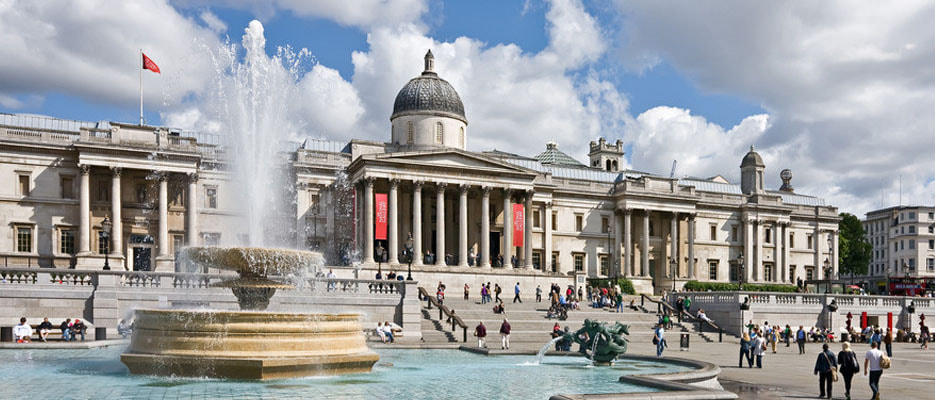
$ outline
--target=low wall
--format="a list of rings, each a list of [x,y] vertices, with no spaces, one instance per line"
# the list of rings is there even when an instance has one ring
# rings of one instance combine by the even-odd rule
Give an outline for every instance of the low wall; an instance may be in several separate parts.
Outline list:
[[[893,314],[893,328],[919,332],[918,322],[920,314],[935,315],[935,299],[923,298],[887,296],[865,296],[828,294],[741,292],[680,292],[670,296],[670,300],[674,302],[677,297],[688,297],[692,299],[692,314],[701,308],[727,332],[738,336],[750,320],[762,325],[766,320],[772,325],[789,325],[796,329],[801,325],[807,329],[813,326],[824,328],[832,328],[837,333],[845,329],[847,313],[852,313],[852,328],[859,330],[861,313],[866,312],[870,318],[876,317],[879,326],[886,328],[888,312]],[[829,305],[833,302],[837,307],[837,311],[830,311]],[[742,311],[741,307],[746,301],[750,308]],[[914,313],[908,312],[910,303],[915,307]]]
[[[209,287],[233,276],[216,274],[185,274],[142,272],[64,270],[46,269],[0,269],[0,326],[11,326],[17,324],[20,317],[25,317],[32,323],[37,323],[47,316],[56,327],[65,318],[82,318],[97,327],[106,327],[111,335],[116,334],[116,326],[120,319],[130,317],[134,308],[206,308],[224,310],[236,310],[240,308],[230,289]],[[297,289],[287,290],[281,289],[272,297],[269,309],[278,311],[335,313],[342,312],[360,312],[363,328],[375,327],[377,322],[392,321],[403,327],[403,336],[408,340],[421,338],[421,314],[416,281],[382,281],[336,278],[299,281]]]

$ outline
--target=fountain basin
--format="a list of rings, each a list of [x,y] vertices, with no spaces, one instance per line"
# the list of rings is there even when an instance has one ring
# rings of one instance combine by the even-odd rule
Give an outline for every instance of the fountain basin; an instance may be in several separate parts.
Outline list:
[[[135,329],[129,346],[120,358],[133,374],[242,379],[277,379],[310,376],[369,372],[380,357],[367,347],[357,314],[316,314],[227,311],[136,309],[135,314]]]

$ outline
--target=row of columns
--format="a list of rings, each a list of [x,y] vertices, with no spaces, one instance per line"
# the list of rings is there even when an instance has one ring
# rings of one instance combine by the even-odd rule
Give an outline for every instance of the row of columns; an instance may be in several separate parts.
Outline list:
[[[623,220],[622,238],[617,228],[615,252],[620,249],[620,241],[622,240],[624,249],[624,264],[623,269],[625,277],[642,278],[650,278],[649,256],[650,220],[652,210],[622,210]],[[695,214],[688,214],[688,227],[687,240],[688,244],[687,265],[687,277],[694,280],[696,276],[694,258]],[[672,211],[670,221],[670,230],[671,238],[669,254],[671,260],[679,261],[679,228],[680,214]],[[635,212],[642,214],[642,231],[640,237],[640,265],[638,269],[634,264],[632,230],[632,216]],[[665,264],[665,275],[673,279],[678,278],[677,269],[673,277],[670,265]],[[619,228],[619,220],[614,222]]]
[[[744,220],[744,282],[791,282],[792,278],[789,273],[791,256],[790,227],[789,222],[773,222],[759,221],[753,218],[749,218]],[[813,233],[812,244],[814,252],[813,261],[817,279],[833,279],[836,275],[838,260],[838,250],[837,233],[833,231],[823,231],[816,226]],[[774,245],[773,252],[773,264],[775,268],[771,272],[770,276],[766,276],[764,258],[765,230],[769,226],[774,230],[771,240]],[[823,252],[825,244],[824,235],[829,235],[833,239],[830,254]],[[832,268],[831,276],[827,276],[824,267],[824,257],[828,258]]]
[[[84,164],[79,166],[81,172],[79,202],[79,232],[78,255],[83,256],[91,254],[91,241],[90,182],[90,165]],[[123,167],[110,167],[111,175],[111,207],[110,218],[112,222],[111,243],[110,252],[114,255],[122,255],[123,242],[122,205],[121,192]],[[168,172],[157,172],[157,179],[159,187],[158,202],[158,228],[157,257],[169,258],[168,219]],[[197,244],[197,174],[192,173],[187,175],[188,180],[185,222],[186,242],[189,246]]]

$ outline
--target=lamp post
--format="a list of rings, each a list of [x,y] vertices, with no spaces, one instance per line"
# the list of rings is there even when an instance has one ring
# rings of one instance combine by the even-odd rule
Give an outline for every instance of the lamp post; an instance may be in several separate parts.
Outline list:
[[[109,261],[109,254],[111,250],[111,237],[113,224],[111,222],[108,217],[105,216],[104,220],[100,223],[103,230],[105,240],[106,240],[105,262],[103,270],[110,270]]]
[[[742,286],[744,282],[745,278],[745,271],[744,256],[742,251],[741,251],[736,261],[738,263],[738,267],[740,275],[738,278],[739,283],[739,290],[742,291]]]
[[[673,258],[670,262],[671,273],[672,287],[672,292],[674,293],[676,289],[676,285],[677,269],[678,265],[677,260]]]
[[[831,264],[829,258],[826,257],[826,258],[823,264],[825,273],[825,278],[827,281],[826,294],[830,293],[831,291],[831,279],[830,277],[832,269]]]
[[[413,240],[411,233],[410,233],[407,239],[405,244],[408,257],[408,269],[407,280],[413,280],[411,274],[411,268],[413,260],[414,255]]]

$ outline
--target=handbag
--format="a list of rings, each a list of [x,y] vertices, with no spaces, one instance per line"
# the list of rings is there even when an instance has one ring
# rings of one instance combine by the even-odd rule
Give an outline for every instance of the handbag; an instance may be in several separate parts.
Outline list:
[[[654,334],[652,341],[653,345],[658,345],[659,343],[658,339]]]
[[[884,354],[881,355],[880,363],[880,367],[883,369],[889,369],[891,365],[891,360]]]
[[[833,382],[837,382],[838,380],[838,374],[837,367],[833,366],[831,366],[832,364],[830,358],[828,357],[826,352],[821,353],[823,354],[830,367],[831,377]]]

